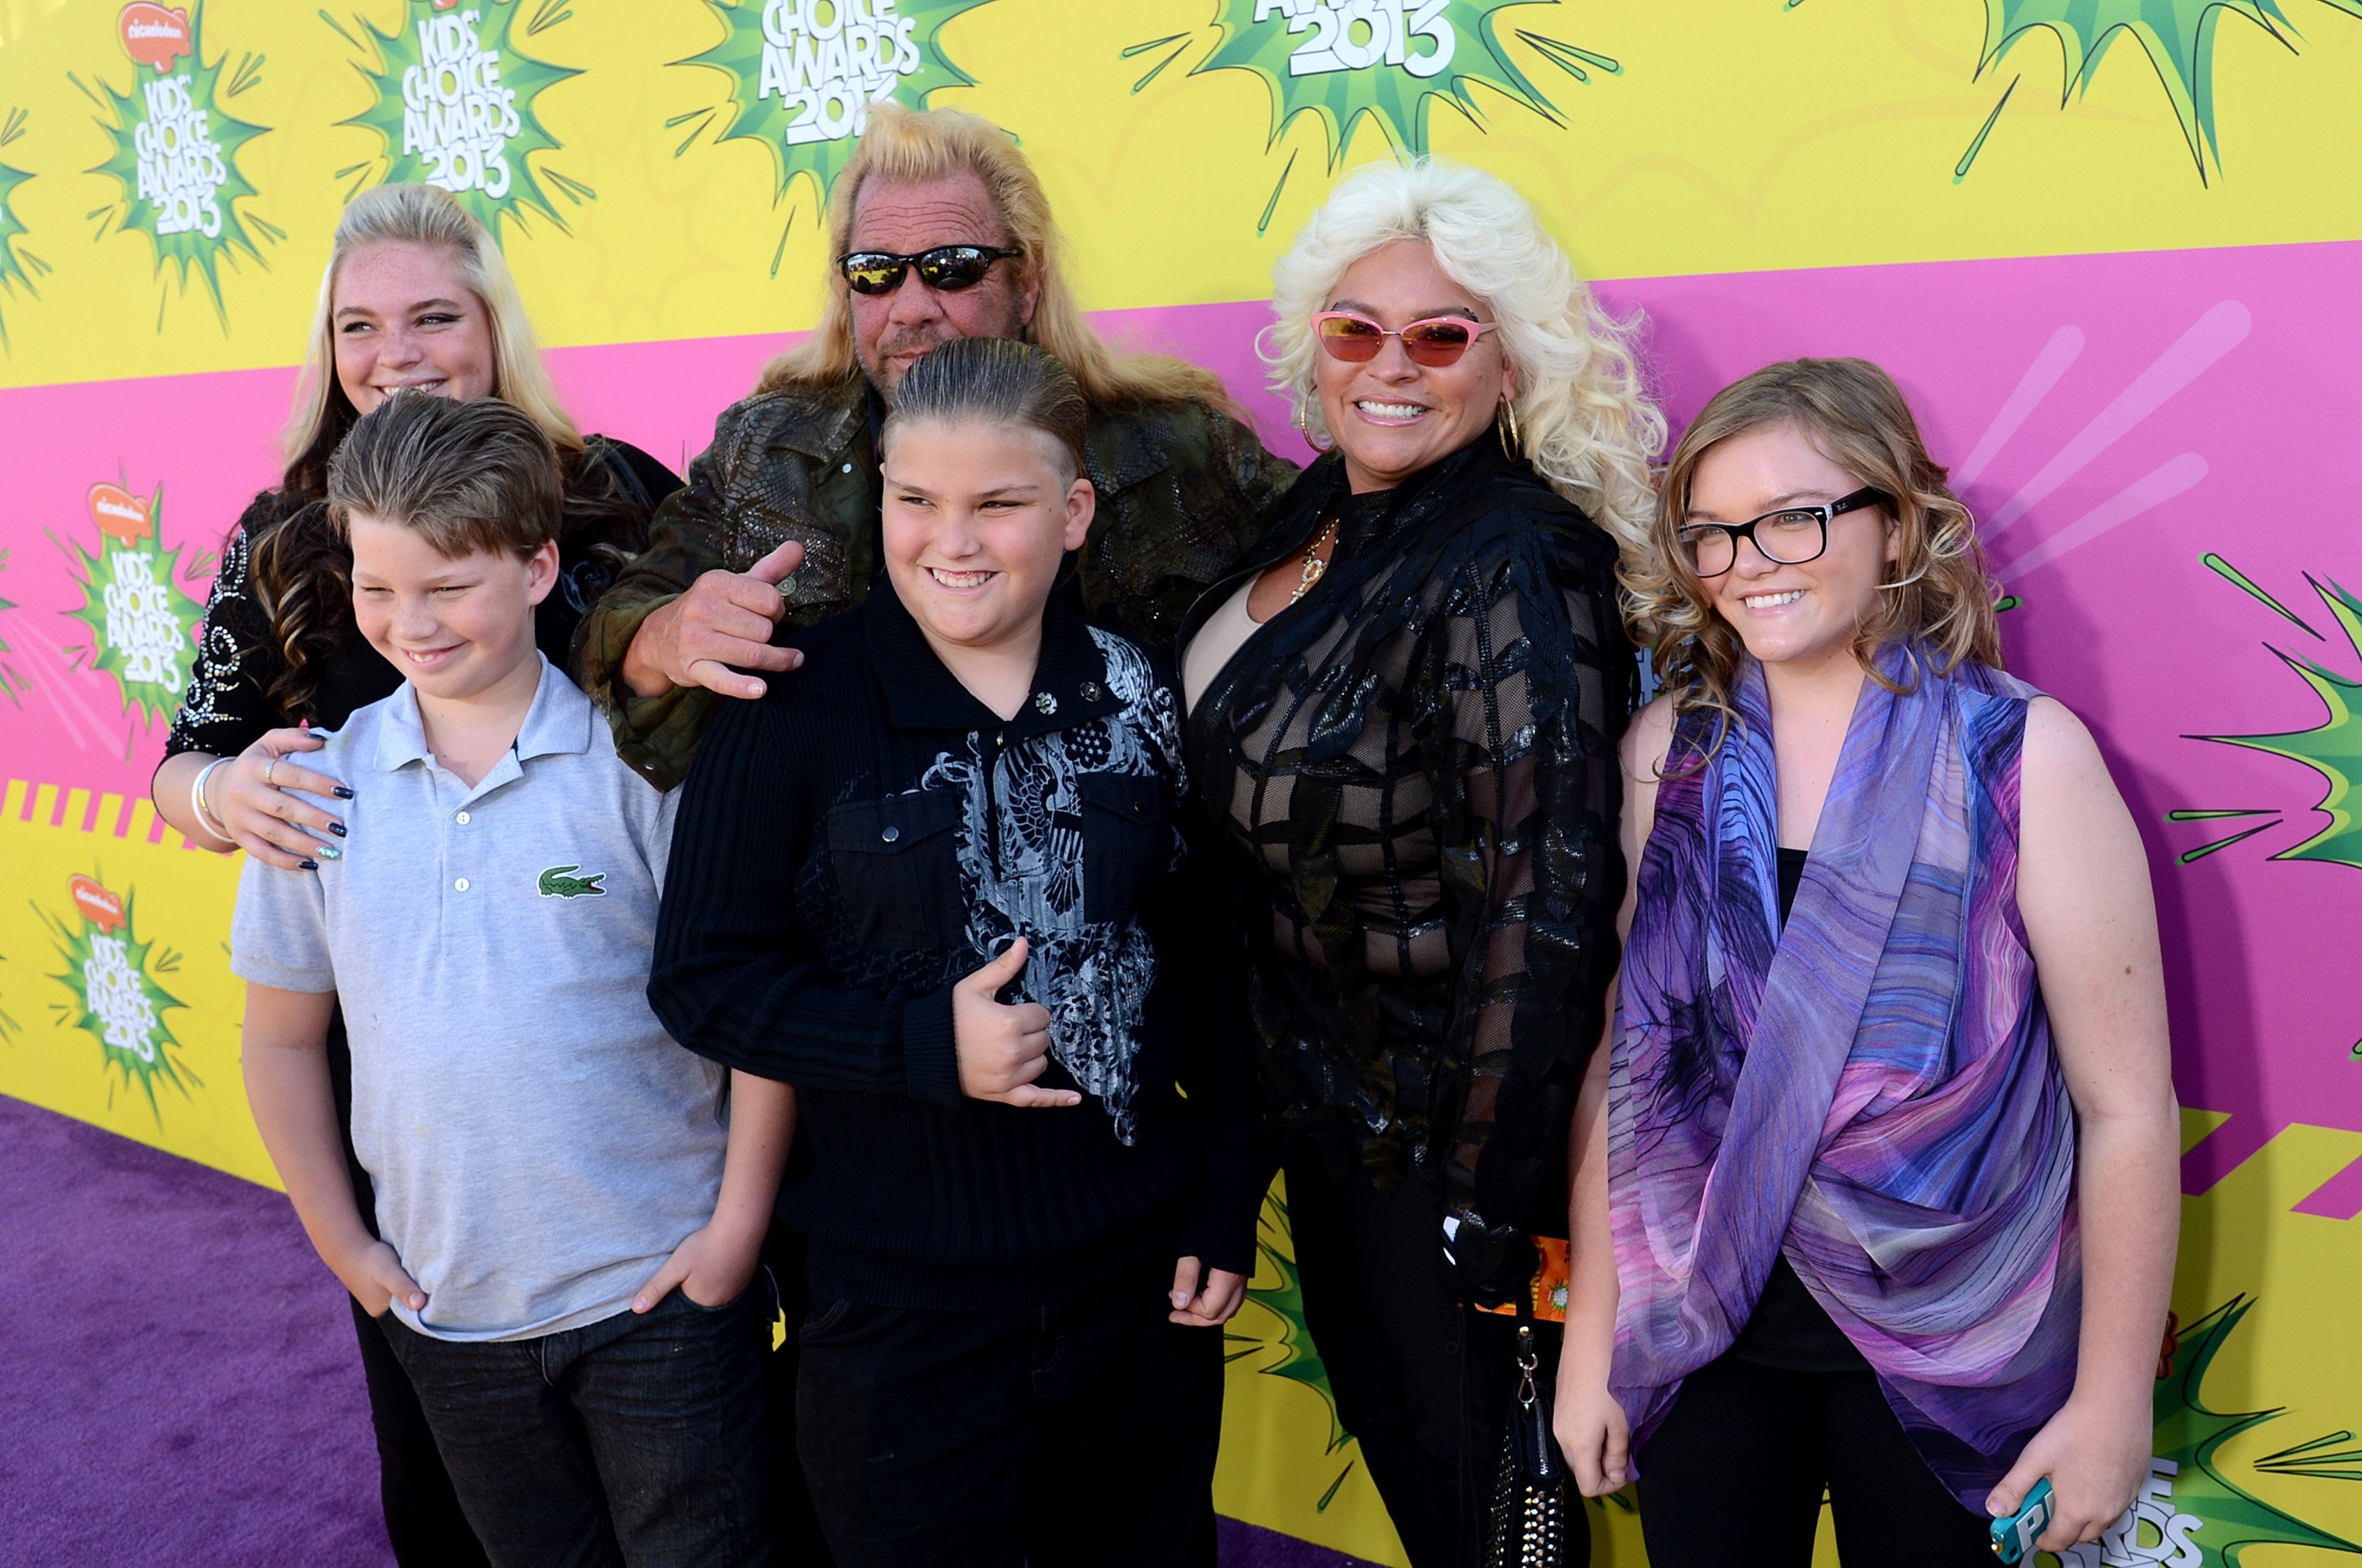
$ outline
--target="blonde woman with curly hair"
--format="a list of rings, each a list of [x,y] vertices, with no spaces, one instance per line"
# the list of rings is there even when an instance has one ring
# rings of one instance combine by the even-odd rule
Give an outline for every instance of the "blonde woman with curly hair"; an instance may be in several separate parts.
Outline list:
[[[2066,708],[2002,671],[1992,583],[1974,528],[1891,377],[1860,359],[1778,363],[1719,392],[1676,447],[1647,542],[1626,561],[1627,605],[1667,688],[1627,735],[1624,855],[1636,865],[1612,1047],[1594,1059],[1576,1119],[1572,1296],[1555,1422],[1580,1489],[1595,1496],[1636,1475],[1653,1568],[1809,1564],[1825,1492],[1847,1568],[1990,1563],[1989,1524],[2015,1515],[2046,1480],[2052,1507],[2037,1545],[2057,1552],[2115,1522],[2149,1471],[2151,1387],[2176,1253],[2178,1139],[2155,913],[2141,841],[2091,735]]]
[[[1472,1562],[1514,1376],[1512,1322],[1472,1310],[1528,1290],[1536,1264],[1532,1232],[1562,1223],[1564,1133],[1615,964],[1617,741],[1627,713],[1632,659],[1615,609],[1617,544],[1646,528],[1650,457],[1663,436],[1621,326],[1606,318],[1520,195],[1492,174],[1433,159],[1367,168],[1343,180],[1276,269],[1275,324],[1265,334],[1272,381],[1326,454],[1280,501],[1263,546],[1199,601],[1183,628],[1188,753],[1197,799],[1227,831],[1267,1111],[1282,1161],[1307,1314],[1340,1408],[1417,1568]]]

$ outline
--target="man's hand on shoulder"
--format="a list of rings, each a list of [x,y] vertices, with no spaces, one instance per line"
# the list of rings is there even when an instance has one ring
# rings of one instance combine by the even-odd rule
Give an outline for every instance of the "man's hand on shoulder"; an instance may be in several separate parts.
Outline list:
[[[772,646],[769,640],[786,608],[779,584],[795,573],[803,559],[803,547],[791,540],[764,557],[744,574],[717,569],[703,573],[679,597],[647,614],[630,644],[620,667],[623,683],[635,697],[656,698],[677,687],[701,686],[725,696],[747,700],[761,699],[767,688],[759,677],[739,673],[739,668],[787,673],[798,668],[803,657],[796,650]]]

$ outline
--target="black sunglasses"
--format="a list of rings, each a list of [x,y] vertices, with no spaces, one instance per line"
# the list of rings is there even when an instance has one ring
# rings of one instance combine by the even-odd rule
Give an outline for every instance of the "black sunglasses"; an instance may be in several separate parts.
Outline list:
[[[869,295],[889,294],[900,287],[909,268],[915,266],[923,283],[940,292],[961,292],[982,282],[995,260],[1021,255],[1019,249],[978,245],[956,244],[935,247],[922,252],[906,255],[881,251],[853,252],[840,259],[838,267],[853,292]]]
[[[1728,571],[1735,563],[1738,540],[1749,537],[1765,559],[1775,564],[1804,564],[1819,558],[1827,548],[1827,526],[1836,516],[1870,506],[1893,503],[1893,497],[1877,487],[1864,487],[1832,502],[1786,507],[1736,525],[1700,522],[1685,524],[1676,530],[1676,539],[1699,578],[1713,578]]]

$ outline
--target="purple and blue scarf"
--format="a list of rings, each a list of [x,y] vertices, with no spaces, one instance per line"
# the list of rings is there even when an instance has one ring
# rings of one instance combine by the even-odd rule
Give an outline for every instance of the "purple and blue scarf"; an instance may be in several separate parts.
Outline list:
[[[1777,802],[1771,715],[1761,668],[1749,659],[1734,695],[1738,722],[1710,762],[1661,782],[1623,967],[1610,1080],[1609,1205],[1621,1292],[1611,1384],[1642,1444],[1672,1407],[1683,1378],[1729,1349],[1781,1253],[1869,1364],[1917,1451],[1961,1501],[1973,1509],[2072,1389],[2081,1306],[2073,1118],[2015,900],[2021,745],[2032,688],[1989,668],[1965,664],[1941,678],[1907,648],[1893,647],[1879,664],[1908,694],[1864,681],[1785,930],[1776,904]],[[1716,718],[1694,712],[1677,723],[1669,768],[1706,752]]]

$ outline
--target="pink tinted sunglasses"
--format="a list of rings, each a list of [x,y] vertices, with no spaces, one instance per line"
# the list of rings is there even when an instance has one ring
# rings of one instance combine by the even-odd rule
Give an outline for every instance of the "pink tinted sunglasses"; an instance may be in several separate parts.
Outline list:
[[[1358,313],[1340,310],[1320,312],[1313,317],[1314,329],[1322,348],[1330,358],[1352,363],[1368,363],[1379,355],[1387,337],[1399,337],[1407,356],[1415,363],[1431,369],[1454,364],[1478,337],[1500,325],[1496,322],[1475,322],[1455,316],[1436,316],[1415,321],[1391,332],[1375,321]]]

